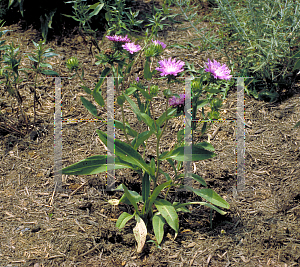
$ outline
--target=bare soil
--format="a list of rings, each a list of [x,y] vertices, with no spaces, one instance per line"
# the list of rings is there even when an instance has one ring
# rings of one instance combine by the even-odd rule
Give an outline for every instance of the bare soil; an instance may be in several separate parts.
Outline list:
[[[210,187],[215,190],[230,203],[230,209],[226,215],[213,214],[213,226],[211,230],[209,219],[210,210],[200,206],[193,206],[190,213],[180,215],[180,232],[174,241],[174,231],[166,226],[165,236],[160,249],[148,242],[142,254],[137,254],[135,241],[132,230],[135,223],[130,221],[121,232],[114,225],[122,211],[132,211],[127,205],[111,206],[106,200],[121,197],[121,192],[109,193],[105,191],[105,174],[85,176],[63,176],[64,192],[56,192],[53,174],[54,128],[53,118],[55,91],[53,78],[40,77],[37,92],[42,105],[37,108],[37,124],[25,137],[17,133],[26,129],[18,123],[17,102],[9,96],[2,84],[0,88],[1,111],[10,122],[8,127],[1,123],[0,134],[0,266],[164,266],[209,266],[213,267],[238,266],[300,266],[300,128],[292,129],[296,122],[300,120],[300,91],[298,86],[290,89],[291,94],[280,101],[272,104],[256,100],[245,95],[245,142],[246,146],[245,165],[245,190],[234,194],[236,182],[236,140],[235,135],[236,87],[231,88],[222,108],[221,115],[226,121],[216,123],[200,138],[200,127],[193,136],[196,142],[207,141],[209,135],[214,135],[210,143],[215,147],[217,156],[209,160],[194,163],[194,172],[203,177]],[[98,121],[89,121],[93,118],[81,103],[80,96],[88,97],[80,86],[80,80],[76,77],[72,79],[62,78],[62,103],[63,121],[63,168],[89,156],[107,153],[96,134],[96,129],[106,131],[106,124]],[[89,48],[76,30],[64,36],[58,36],[49,41],[48,46],[54,48],[59,56],[51,59],[54,69],[63,77],[70,77],[65,65],[65,60],[76,55],[85,70],[85,83],[92,90],[102,70],[95,65]],[[4,37],[9,42],[20,46],[20,52],[31,52],[34,48],[31,40],[39,41],[41,34],[31,27],[26,30],[18,23],[3,28],[13,30]],[[207,59],[217,57],[212,53],[207,54],[167,47],[162,57],[174,57],[194,63],[196,68],[204,65]],[[168,45],[177,43],[183,44],[194,37],[192,31],[180,31],[187,23],[174,25],[161,33],[161,40]],[[161,150],[166,150],[175,145],[177,132],[184,127],[184,119],[180,117],[168,123]],[[124,183],[132,190],[140,190],[141,182],[136,174],[128,170],[116,170],[116,185]],[[29,83],[20,88],[25,112],[33,119],[33,96],[29,88]],[[146,129],[127,108],[128,121],[138,131]],[[159,116],[166,101],[160,91],[154,109]],[[200,196],[170,193],[179,200],[201,200]],[[155,156],[154,138],[149,140],[148,157]],[[142,81],[141,64],[135,69],[132,79],[139,75]],[[121,120],[120,109],[116,105],[115,118]],[[116,130],[116,138],[126,140],[120,131]],[[99,115],[105,117],[105,108],[99,108]],[[179,87],[171,89],[183,94],[184,88]],[[154,234],[150,231],[146,240],[154,239]],[[158,84],[163,90],[167,85],[159,80]],[[24,57],[23,66],[29,66],[29,60]],[[104,41],[103,50],[109,47],[109,41]],[[165,163],[163,169],[170,172],[170,166]],[[98,33],[100,41],[104,33]]]

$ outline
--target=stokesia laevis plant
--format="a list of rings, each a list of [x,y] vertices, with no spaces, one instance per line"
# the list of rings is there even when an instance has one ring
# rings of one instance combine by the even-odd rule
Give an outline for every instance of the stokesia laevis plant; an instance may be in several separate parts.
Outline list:
[[[123,184],[119,185],[115,190],[123,190],[125,194],[118,200],[114,199],[107,201],[113,205],[127,204],[133,206],[134,210],[133,214],[124,212],[119,216],[116,225],[119,229],[123,228],[130,219],[136,219],[136,225],[133,230],[137,243],[137,251],[141,252],[146,241],[147,232],[153,228],[157,245],[162,242],[164,234],[164,226],[166,222],[175,232],[175,239],[179,232],[179,223],[178,212],[189,212],[186,206],[193,205],[203,205],[223,214],[227,213],[218,207],[229,209],[229,204],[213,190],[209,188],[203,178],[193,173],[180,173],[179,169],[185,159],[192,161],[198,161],[212,158],[216,156],[213,146],[206,142],[192,144],[192,154],[184,153],[185,144],[178,145],[161,153],[161,145],[168,121],[178,116],[176,112],[178,106],[184,106],[185,94],[173,94],[170,89],[171,84],[180,81],[176,78],[188,71],[184,70],[185,62],[172,58],[160,60],[157,67],[152,71],[151,65],[164,49],[164,44],[156,39],[149,45],[147,41],[151,40],[152,36],[145,41],[146,45],[141,49],[127,39],[125,44],[121,41],[124,37],[113,36],[115,53],[108,57],[100,57],[103,62],[109,63],[114,73],[125,76],[128,71],[128,66],[133,60],[126,62],[122,61],[119,53],[123,54],[122,49],[127,51],[126,57],[135,57],[134,51],[139,50],[146,58],[144,69],[144,78],[151,81],[158,70],[161,77],[167,77],[168,88],[163,91],[166,101],[163,113],[157,119],[154,116],[152,103],[159,90],[158,86],[145,87],[140,79],[137,79],[124,91],[117,98],[117,103],[122,109],[122,121],[114,120],[115,127],[124,131],[125,141],[115,139],[100,130],[95,130],[103,143],[114,142],[115,150],[114,165],[106,162],[110,156],[106,155],[96,155],[62,169],[62,174],[77,175],[89,175],[103,172],[113,168],[117,169],[128,168],[134,170],[140,175],[142,184],[141,196],[138,192],[130,190]],[[173,196],[169,194],[171,188],[184,188],[200,196],[207,201],[181,203],[174,201]],[[123,107],[126,100],[138,119],[147,125],[148,129],[140,134],[126,122]],[[148,140],[153,134],[156,138],[156,160],[152,159],[147,164],[145,152],[148,144]],[[200,183],[204,188],[199,189],[183,185],[183,178],[187,176]],[[173,175],[164,172],[161,167],[162,161],[166,161],[172,166]],[[93,92],[85,87],[85,91],[94,95],[95,89],[98,93],[102,82],[101,78]],[[131,99],[131,95],[137,98],[138,105]],[[139,93],[146,100],[143,104]],[[139,154],[138,150],[143,149],[143,155]],[[160,184],[158,178],[166,180]],[[119,64],[116,69],[114,65],[115,61]],[[121,79],[119,85],[125,80]],[[218,69],[214,71],[219,74]]]

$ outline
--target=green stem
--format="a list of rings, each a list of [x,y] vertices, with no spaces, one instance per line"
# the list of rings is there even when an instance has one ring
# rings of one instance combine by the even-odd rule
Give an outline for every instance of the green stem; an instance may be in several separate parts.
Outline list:
[[[36,71],[35,79],[34,88],[34,124],[35,126],[36,112],[36,87],[37,81],[38,71]]]
[[[127,133],[126,132],[125,119],[123,105],[121,107],[122,115],[123,125],[123,129],[127,143],[130,145],[131,145],[129,140],[128,137]]]
[[[155,178],[154,183],[154,189],[156,188],[157,184],[157,180],[159,172],[159,166],[160,164],[159,155],[160,157],[159,152],[159,143],[162,136],[166,127],[168,120],[168,118],[165,123],[162,131],[160,135],[157,136],[157,143],[156,147],[157,159],[157,169]],[[166,111],[167,113],[168,105],[168,99],[167,97],[166,106]],[[158,130],[157,131],[158,133]]]

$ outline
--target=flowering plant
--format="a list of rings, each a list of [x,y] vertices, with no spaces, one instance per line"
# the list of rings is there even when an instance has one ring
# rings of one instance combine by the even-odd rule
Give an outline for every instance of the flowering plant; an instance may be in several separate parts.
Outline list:
[[[134,206],[134,214],[123,212],[118,219],[116,225],[119,229],[123,228],[130,219],[135,218],[137,224],[133,230],[138,244],[137,252],[141,252],[146,240],[147,229],[152,227],[158,244],[162,242],[164,234],[164,226],[166,222],[175,232],[175,239],[179,231],[179,221],[177,212],[189,212],[186,206],[194,204],[208,207],[222,214],[226,213],[218,207],[229,209],[228,203],[212,189],[208,188],[203,178],[196,174],[191,173],[179,174],[179,168],[184,160],[195,161],[204,160],[216,156],[213,146],[206,142],[191,145],[192,153],[183,153],[187,144],[181,144],[168,151],[160,152],[160,143],[169,120],[179,115],[176,108],[185,106],[185,94],[176,95],[171,92],[170,87],[172,83],[179,82],[175,77],[188,71],[184,71],[185,62],[171,58],[158,61],[159,66],[152,70],[150,66],[152,61],[159,56],[165,47],[165,44],[157,40],[150,41],[152,37],[146,38],[144,47],[134,44],[128,37],[112,36],[107,36],[108,39],[114,42],[114,51],[108,55],[102,55],[98,57],[102,63],[108,63],[110,68],[106,67],[100,76],[111,71],[116,74],[122,74],[125,78],[129,74],[135,60],[143,53],[146,58],[144,69],[144,79],[151,80],[159,70],[161,76],[167,78],[168,86],[163,92],[167,100],[163,114],[159,118],[154,118],[152,102],[154,97],[158,95],[158,86],[145,87],[139,78],[117,97],[117,102],[122,112],[122,121],[114,120],[115,127],[123,130],[126,141],[116,140],[99,130],[95,130],[103,143],[114,142],[115,146],[115,156],[103,155],[93,156],[63,169],[61,173],[75,175],[89,175],[116,169],[128,168],[137,172],[142,180],[142,194],[129,190],[123,183],[115,189],[125,191],[121,199],[108,201],[113,205],[124,203]],[[182,203],[170,201],[169,192],[171,187],[186,189],[207,200],[207,202],[192,202]],[[138,134],[125,120],[124,107],[125,100],[129,103],[137,118],[148,126],[148,130]],[[145,141],[149,139],[154,134],[156,138],[156,162],[153,157],[148,164],[145,156],[146,146]],[[226,68],[216,63],[210,66],[210,71],[229,79],[229,73]],[[93,95],[98,103],[104,101],[98,90],[104,81],[102,77],[93,91],[85,87],[85,91]],[[190,177],[206,188],[197,189],[183,184],[183,177]],[[172,178],[169,174],[164,172],[161,167],[161,162],[166,160],[171,166],[175,173]],[[68,67],[78,72],[78,62],[73,59],[66,62]],[[82,103],[94,114],[96,113],[92,103],[86,100]],[[116,90],[118,86],[122,88],[126,79],[122,78],[116,78]],[[145,149],[142,157],[137,151],[141,145]],[[160,174],[165,178],[165,182],[159,183]],[[137,99],[138,105],[131,99],[130,94]],[[144,104],[141,100],[140,94],[147,100]],[[108,159],[114,159],[114,164],[108,163]],[[127,64],[125,62],[128,58],[130,59]],[[155,206],[157,210],[153,211]]]

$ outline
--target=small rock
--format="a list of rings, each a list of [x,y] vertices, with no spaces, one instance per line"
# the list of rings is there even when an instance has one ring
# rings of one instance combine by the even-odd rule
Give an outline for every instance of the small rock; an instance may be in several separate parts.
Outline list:
[[[274,113],[274,115],[275,117],[281,119],[283,117],[281,112],[277,111]]]

